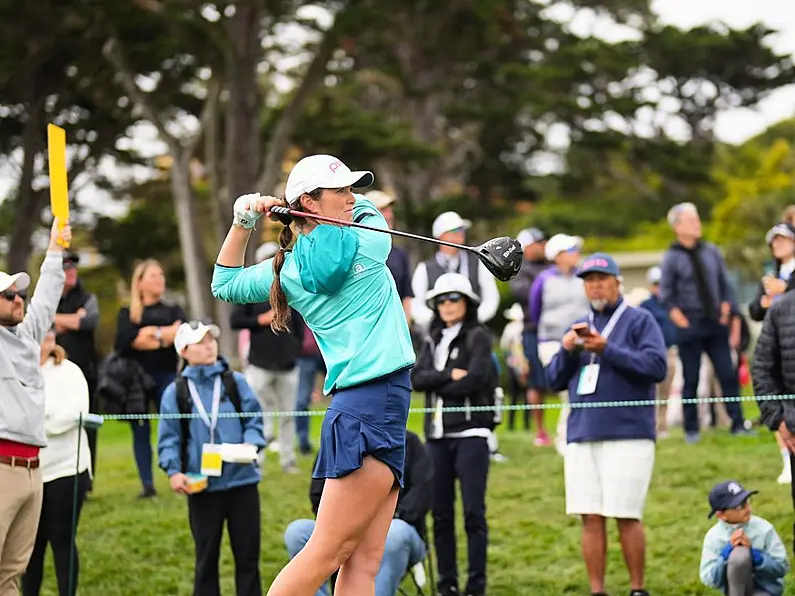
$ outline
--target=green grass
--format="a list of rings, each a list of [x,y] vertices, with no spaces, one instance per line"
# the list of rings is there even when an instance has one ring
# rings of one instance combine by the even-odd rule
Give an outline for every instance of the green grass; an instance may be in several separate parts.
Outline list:
[[[81,559],[80,594],[86,596],[191,594],[193,559],[185,499],[170,493],[164,473],[156,474],[159,497],[143,502],[136,500],[139,485],[132,456],[130,430],[124,423],[108,422],[100,433],[98,477],[93,495],[83,511],[78,538]],[[680,433],[659,443],[653,480],[646,511],[647,543],[647,586],[653,596],[718,594],[699,585],[698,570],[702,537],[708,528],[706,494],[714,482],[732,477],[762,492],[754,500],[755,511],[773,523],[790,551],[793,513],[788,486],[779,486],[774,482],[781,469],[781,459],[771,434],[763,431],[758,437],[734,439],[724,430],[705,433],[701,445],[685,446]],[[533,448],[529,434],[500,430],[501,450],[510,460],[492,466],[488,488],[489,556],[489,596],[589,594],[579,547],[579,521],[565,516],[562,461],[552,449]],[[308,489],[312,457],[302,458],[300,465],[305,475],[283,475],[274,456],[270,454],[260,488],[262,504],[262,577],[266,588],[287,560],[282,534],[291,519],[311,516]],[[613,595],[629,593],[627,577],[614,528],[612,524],[609,537],[608,589]],[[234,594],[232,560],[226,539],[221,559],[222,593]],[[56,595],[52,569],[49,562],[43,595]],[[466,571],[462,524],[459,520],[459,556],[463,579]],[[411,415],[410,428],[421,429],[421,415]],[[312,417],[313,432],[318,433],[321,418]],[[556,413],[548,410],[550,429]],[[788,579],[788,593],[795,583]]]

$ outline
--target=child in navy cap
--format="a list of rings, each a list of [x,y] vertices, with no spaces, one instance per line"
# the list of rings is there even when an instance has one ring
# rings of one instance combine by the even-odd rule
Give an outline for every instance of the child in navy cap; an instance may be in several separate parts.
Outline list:
[[[788,573],[789,565],[786,550],[774,527],[767,520],[751,514],[750,497],[759,491],[745,489],[738,481],[726,481],[715,485],[709,494],[710,513],[708,517],[716,516],[719,520],[705,535],[700,566],[700,578],[705,585],[719,589],[729,596],[779,596],[784,592],[783,577]]]

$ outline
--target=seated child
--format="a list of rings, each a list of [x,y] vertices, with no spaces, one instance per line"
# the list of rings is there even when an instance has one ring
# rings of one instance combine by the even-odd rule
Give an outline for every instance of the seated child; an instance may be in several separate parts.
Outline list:
[[[226,523],[235,565],[236,593],[257,596],[262,593],[259,569],[260,545],[260,503],[258,489],[260,470],[256,462],[257,452],[265,446],[260,403],[241,373],[231,371],[226,361],[218,356],[219,327],[198,322],[182,323],[175,337],[174,346],[186,364],[178,377],[163,393],[160,413],[166,416],[160,420],[158,435],[159,465],[168,475],[172,491],[187,495],[189,523],[195,547],[194,596],[220,594],[219,577],[219,558],[223,528]],[[257,412],[256,416],[238,417],[229,414]],[[178,414],[194,414],[191,418],[168,417]]]
[[[784,592],[783,577],[788,573],[789,565],[786,550],[774,527],[765,519],[751,514],[750,496],[759,492],[747,490],[737,481],[727,481],[718,484],[710,491],[709,502],[711,509],[709,517],[716,516],[719,520],[705,535],[700,566],[700,578],[705,585],[719,589],[729,596],[779,596]]]

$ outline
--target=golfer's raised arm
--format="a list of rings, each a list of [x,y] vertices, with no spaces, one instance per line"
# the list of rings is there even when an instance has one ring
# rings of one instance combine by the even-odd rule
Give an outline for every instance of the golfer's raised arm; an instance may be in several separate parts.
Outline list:
[[[222,301],[240,304],[262,302],[268,299],[273,278],[273,270],[272,259],[247,268],[243,267],[246,249],[253,228],[262,215],[272,207],[283,203],[274,197],[263,197],[257,194],[239,196],[235,203],[233,223],[219,252],[214,270],[211,288],[214,297]]]

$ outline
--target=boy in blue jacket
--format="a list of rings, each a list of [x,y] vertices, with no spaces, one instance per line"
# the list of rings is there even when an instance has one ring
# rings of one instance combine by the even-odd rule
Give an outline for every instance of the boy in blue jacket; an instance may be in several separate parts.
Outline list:
[[[786,550],[774,527],[764,519],[751,514],[750,497],[758,492],[745,489],[738,481],[726,481],[716,485],[709,494],[710,512],[709,517],[716,516],[719,520],[705,535],[700,566],[700,578],[705,585],[719,589],[729,596],[779,596],[784,592],[783,577],[790,571]]]
[[[256,461],[257,451],[265,446],[262,416],[233,417],[229,414],[261,412],[259,401],[241,373],[230,371],[225,360],[218,355],[219,327],[196,322],[182,324],[175,337],[174,346],[186,364],[180,375],[162,394],[161,415],[192,413],[195,417],[183,419],[164,417],[160,422],[158,436],[159,465],[168,474],[171,487],[175,492],[187,495],[190,526],[195,545],[194,596],[220,596],[219,575],[219,555],[224,523],[226,523],[236,568],[235,582],[238,596],[258,596],[262,594],[259,570],[260,540],[260,504],[257,486],[260,479],[260,471]]]

